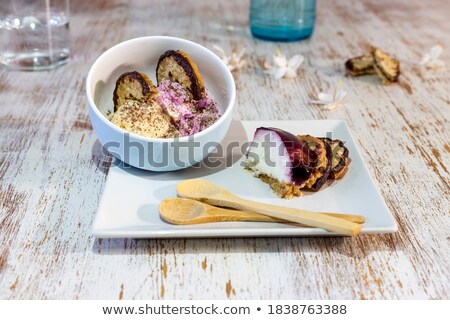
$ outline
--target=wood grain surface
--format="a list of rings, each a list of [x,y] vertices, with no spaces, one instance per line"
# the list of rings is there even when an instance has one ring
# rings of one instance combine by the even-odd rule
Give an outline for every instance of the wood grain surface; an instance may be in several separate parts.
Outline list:
[[[450,46],[449,1],[387,0],[341,1],[319,0],[316,30],[311,40],[291,43],[275,43],[255,40],[248,31],[248,1],[209,1],[82,0],[72,2],[71,12],[72,58],[69,64],[49,72],[19,72],[0,67],[0,299],[362,299],[450,299],[450,235],[449,212],[450,156],[449,125],[450,113],[449,68]],[[89,234],[107,175],[110,159],[104,155],[88,118],[85,94],[85,79],[90,66],[103,51],[121,41],[145,35],[169,35],[187,38],[211,48],[217,44],[226,50],[242,44],[248,47],[248,67],[235,73],[237,96],[234,118],[243,120],[290,119],[345,119],[352,130],[365,160],[399,226],[397,234],[360,236],[353,238],[270,238],[187,240],[97,240]],[[346,59],[366,52],[371,45],[379,46],[401,59],[401,85],[383,86],[376,77],[348,78],[344,76],[343,64]],[[289,56],[300,53],[306,57],[297,78],[275,81],[264,74],[260,66],[261,59],[271,58],[276,47]],[[330,113],[308,103],[319,91],[331,91],[341,78],[349,96],[349,104]],[[421,56],[437,43],[443,44],[447,67],[436,72],[428,71],[418,64]]]

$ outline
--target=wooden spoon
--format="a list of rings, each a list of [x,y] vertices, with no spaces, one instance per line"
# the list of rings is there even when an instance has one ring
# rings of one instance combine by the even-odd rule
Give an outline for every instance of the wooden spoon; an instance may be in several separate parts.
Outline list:
[[[265,204],[243,199],[231,193],[225,189],[209,181],[201,179],[194,179],[184,181],[178,184],[176,189],[177,193],[180,197],[188,198],[205,202],[212,205],[232,208],[244,211],[252,211],[280,219],[295,222],[309,226],[320,228],[340,234],[351,236],[357,235],[363,226],[356,223],[348,221],[321,213],[313,212],[305,210]]]
[[[160,205],[160,213],[163,219],[170,223],[179,225],[196,224],[219,222],[245,221],[260,222],[267,222],[290,223],[290,221],[283,220],[254,212],[236,210],[216,207],[199,201],[185,198],[169,198],[162,201]],[[334,214],[328,214],[350,221],[357,223],[364,223],[364,217],[356,215]]]

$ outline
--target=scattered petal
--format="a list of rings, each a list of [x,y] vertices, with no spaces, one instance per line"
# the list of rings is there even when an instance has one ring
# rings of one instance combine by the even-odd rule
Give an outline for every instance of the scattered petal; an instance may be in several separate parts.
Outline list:
[[[319,100],[324,101],[327,103],[332,102],[333,100],[333,96],[330,94],[320,92],[318,96]]]
[[[266,73],[271,74],[277,80],[278,80],[284,77],[291,78],[295,78],[297,75],[297,70],[304,61],[304,57],[300,55],[295,55],[288,60],[285,55],[281,53],[278,47],[273,59],[274,65],[270,65],[266,60],[262,66],[266,69]]]
[[[280,67],[284,67],[288,64],[285,56],[281,54],[279,55],[275,55],[273,58],[274,62]]]
[[[429,52],[425,53],[422,57],[419,63],[429,69],[436,70],[445,66],[445,62],[439,58],[442,53],[443,49],[441,45],[436,45],[431,48]]]
[[[240,51],[234,50],[232,50],[230,55],[227,55],[224,49],[216,45],[212,46],[219,54],[219,56],[224,63],[228,68],[231,71],[235,71],[242,68],[246,65],[246,60],[244,59],[245,57],[246,49],[244,46]]]
[[[240,51],[238,55],[237,54],[237,58],[240,62],[241,61],[246,52],[246,47],[243,47]]]
[[[304,61],[304,57],[300,55],[295,55],[289,60],[288,65],[288,67],[293,69],[297,69],[303,62]]]
[[[224,49],[217,45],[213,45],[213,48],[217,51],[222,55],[225,56],[225,52]]]
[[[286,68],[285,76],[288,78],[295,78],[297,76],[297,72],[295,71],[293,70],[295,69],[290,68]]]
[[[322,110],[332,110],[338,107],[343,106],[344,106],[347,101],[346,102],[347,91],[340,89],[339,90],[340,84],[339,82],[338,84],[334,90],[333,94],[331,94],[320,92],[318,95],[318,100],[312,100],[311,103],[314,104],[321,105]]]
[[[287,69],[285,67],[281,67],[277,69],[274,74],[273,74],[276,80],[281,79],[286,73]]]
[[[344,100],[347,95],[347,91],[343,90],[339,90],[336,94],[335,100],[340,100],[338,101]]]
[[[431,59],[438,59],[442,53],[443,49],[444,48],[440,45],[436,45],[431,48],[430,53]]]

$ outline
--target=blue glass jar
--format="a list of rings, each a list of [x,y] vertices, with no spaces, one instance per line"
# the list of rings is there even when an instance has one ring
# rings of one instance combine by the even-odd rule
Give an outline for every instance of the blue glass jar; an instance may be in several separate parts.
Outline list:
[[[316,0],[251,0],[250,9],[250,25],[253,36],[267,40],[284,41],[296,41],[310,37],[314,29],[316,10]]]

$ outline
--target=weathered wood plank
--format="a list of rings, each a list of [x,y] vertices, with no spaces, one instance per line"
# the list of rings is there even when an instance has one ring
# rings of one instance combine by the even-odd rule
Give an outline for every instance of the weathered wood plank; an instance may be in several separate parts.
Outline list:
[[[417,64],[421,55],[437,42],[447,48],[443,55],[448,64],[450,26],[447,22],[450,3],[442,1],[414,1],[398,0],[393,3],[373,1],[319,1],[317,25],[313,38],[305,42],[276,44],[253,39],[248,32],[248,1],[153,1],[151,5],[146,0],[77,1],[72,7],[73,58],[70,64],[50,72],[22,73],[0,69],[0,249],[0,298],[9,299],[73,298],[138,299],[220,298],[243,299],[273,298],[328,299],[450,298],[449,225],[450,144],[449,137],[450,101],[448,68],[437,72],[426,71]],[[366,235],[355,238],[297,238],[182,240],[96,240],[90,236],[90,229],[102,191],[110,159],[103,154],[88,119],[84,91],[84,81],[90,65],[104,50],[123,40],[143,35],[168,35],[185,37],[211,48],[216,43],[227,50],[238,45],[246,45],[250,56],[249,67],[235,74],[238,91],[234,118],[244,120],[341,118],[346,120],[359,144],[363,156],[387,203],[399,223],[399,233],[392,235]],[[374,77],[348,78],[344,77],[343,62],[348,58],[362,53],[375,44],[394,54],[401,60],[403,85],[382,86]],[[298,78],[275,81],[263,74],[258,61],[273,54],[277,45],[288,56],[299,52],[306,57]],[[332,112],[323,111],[308,102],[320,91],[331,91],[340,79],[349,94],[349,104]]]

